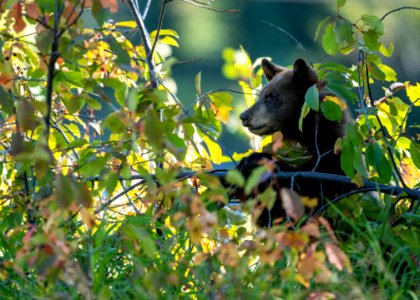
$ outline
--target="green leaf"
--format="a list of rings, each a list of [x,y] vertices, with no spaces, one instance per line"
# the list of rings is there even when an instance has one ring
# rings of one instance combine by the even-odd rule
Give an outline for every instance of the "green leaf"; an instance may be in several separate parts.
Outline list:
[[[313,110],[318,111],[319,109],[319,92],[316,85],[312,85],[307,91],[305,95],[305,103]]]
[[[80,165],[80,167],[79,171],[82,176],[86,176],[87,177],[91,176],[95,176],[102,173],[102,171],[104,171],[108,157],[104,156],[91,155],[87,158],[81,157],[79,165]]]
[[[364,14],[366,15],[362,15],[361,19],[364,25],[368,27],[370,30],[368,31],[372,31],[376,33],[380,36],[384,34],[384,27],[383,23],[378,16],[370,15]]]
[[[314,39],[316,42],[317,38],[318,40],[319,34],[324,26],[331,18],[332,17],[328,16],[319,23],[316,30]]]
[[[323,48],[326,53],[330,55],[334,55],[338,52],[339,48],[339,45],[337,39],[335,28],[335,22],[329,24],[326,28],[323,36],[322,41]]]
[[[417,168],[420,168],[420,146],[416,143],[413,141],[411,141],[410,146],[410,152],[412,160],[414,164]]]
[[[146,110],[145,123],[145,133],[147,137],[150,144],[158,149],[161,149],[163,140],[164,130],[160,118],[155,110],[148,110],[147,112]]]
[[[123,118],[125,113],[123,112],[115,112],[110,114],[103,120],[101,124],[102,128],[106,128],[115,133],[123,133],[127,131],[126,125],[122,122],[122,118]]]
[[[329,70],[336,71],[341,73],[348,74],[351,72],[345,65],[337,63],[333,63],[329,62],[328,63],[324,63],[319,65],[318,68],[318,70]]]
[[[346,0],[336,0],[336,4],[337,8],[338,9],[344,6],[346,2]]]
[[[347,101],[348,102],[354,102],[355,96],[355,95],[350,89],[345,86],[330,82],[325,88],[334,94]]]
[[[102,109],[102,105],[101,104],[98,100],[88,97],[87,99],[86,97],[86,102],[92,109],[96,110],[100,110]]]
[[[6,92],[3,88],[4,87],[0,87],[0,111],[1,109],[2,113],[6,113],[10,116],[13,112],[13,108],[14,104],[13,105],[13,100],[10,94]]]
[[[341,121],[343,113],[341,107],[336,103],[334,101],[326,100],[321,103],[321,110],[326,118],[329,120],[334,121]]]
[[[372,142],[367,145],[366,150],[366,160],[367,164],[373,167],[377,171],[380,178],[385,182],[389,182],[391,178],[392,174],[392,170],[390,164],[383,151],[380,145],[376,142]]]
[[[58,175],[54,183],[56,192],[55,193],[55,198],[59,207],[61,208],[65,208],[69,207],[71,203],[75,200],[74,198],[74,194],[73,190],[74,186],[74,183],[72,179],[66,176],[60,175]]]
[[[182,139],[177,135],[172,133],[166,132],[166,135],[164,139],[166,148],[180,161],[183,161],[185,158],[187,147],[184,140]]]
[[[260,166],[252,170],[252,172],[247,181],[245,187],[244,191],[246,194],[250,194],[254,188],[258,186],[263,180],[260,179],[266,174],[265,173],[269,172],[265,166]]]
[[[114,173],[112,173],[106,178],[105,183],[105,187],[109,195],[112,195],[117,185],[118,181],[118,176]]]
[[[96,21],[100,28],[102,27],[104,23],[109,17],[109,10],[104,8],[102,5],[101,1],[93,1],[92,6],[91,13],[93,17]],[[42,0],[45,1],[53,2],[54,1],[48,0]]]
[[[230,169],[226,175],[225,180],[229,183],[234,185],[238,187],[243,187],[245,184],[245,179],[240,171],[236,169],[232,169],[231,171]]]
[[[130,57],[127,51],[122,47],[120,43],[118,43],[115,37],[114,38],[108,39],[108,42],[112,51],[117,57],[115,61],[117,64],[126,65],[130,66]]]
[[[341,167],[345,173],[347,177],[353,178],[355,174],[353,162],[354,162],[355,152],[354,147],[348,139],[344,139],[343,142],[342,150],[340,159],[341,163]]]
[[[33,104],[32,101],[26,99],[22,99],[18,101],[18,102],[16,111],[18,124],[24,131],[28,130],[32,130],[35,129],[36,125],[35,109]]]
[[[42,12],[46,13],[53,12],[55,7],[55,1],[47,0],[37,0],[36,2],[38,6],[41,10]],[[58,4],[59,8],[62,5],[62,1],[60,1],[61,3]]]
[[[353,26],[351,22],[345,21],[346,22],[339,23],[338,32],[340,43],[341,43],[341,47],[350,47],[349,49],[341,50],[341,52],[345,51],[345,55],[355,48],[352,47],[355,45],[354,33],[353,29],[354,30]]]
[[[79,111],[83,106],[85,102],[85,100],[81,97],[73,97],[69,98],[67,97],[63,97],[62,100],[65,106],[70,114],[73,114]]]
[[[379,40],[380,36],[377,32],[372,30],[369,30],[363,34],[363,38],[365,42],[366,47],[371,51],[375,51],[379,50],[380,44]]]

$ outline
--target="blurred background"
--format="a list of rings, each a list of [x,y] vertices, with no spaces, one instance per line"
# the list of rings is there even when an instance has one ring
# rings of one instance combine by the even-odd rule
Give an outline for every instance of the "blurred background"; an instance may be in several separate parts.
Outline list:
[[[271,57],[275,63],[286,66],[292,64],[297,57],[310,58],[312,62],[338,62],[350,66],[357,61],[356,52],[346,56],[338,55],[332,58],[323,52],[320,41],[314,42],[316,26],[327,16],[337,15],[336,0],[202,0],[210,3],[209,8],[220,10],[237,9],[237,13],[218,12],[197,7],[180,0],[174,0],[168,4],[162,27],[176,30],[180,36],[180,48],[174,49],[173,55],[177,58],[179,63],[173,66],[172,75],[177,82],[178,96],[186,106],[196,100],[194,77],[201,70],[203,92],[222,88],[241,90],[237,84],[224,78],[222,71],[223,60],[222,52],[225,47],[238,48],[242,45],[253,61],[259,57]],[[383,58],[384,63],[389,65],[398,73],[398,81],[420,82],[420,11],[412,10],[403,10],[390,15],[384,21],[385,33],[383,40],[387,46],[391,41],[395,48],[392,58]],[[369,14],[381,17],[390,10],[404,6],[420,6],[420,0],[347,0],[346,4],[340,11],[340,15],[354,22],[363,14]],[[234,112],[228,126],[224,127],[220,141],[231,153],[245,151],[249,148],[248,137],[242,132],[237,130],[239,123],[237,117],[245,106],[240,96],[235,96],[233,103]],[[149,31],[156,30],[161,7],[163,1],[152,1],[145,23]],[[123,4],[120,13],[113,18],[117,21],[127,20],[132,18],[127,8]],[[294,36],[305,47],[306,53],[289,37],[266,22],[272,23]],[[411,124],[418,123],[420,112],[418,107],[409,120]],[[382,89],[374,89],[376,99],[383,96]],[[142,11],[145,4],[145,0],[138,2]]]

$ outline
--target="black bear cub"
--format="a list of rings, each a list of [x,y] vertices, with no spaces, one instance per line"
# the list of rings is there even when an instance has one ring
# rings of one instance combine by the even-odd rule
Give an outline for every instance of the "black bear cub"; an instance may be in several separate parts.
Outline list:
[[[321,111],[311,110],[303,120],[301,132],[299,128],[299,121],[307,90],[316,83],[320,91],[320,103],[327,96],[332,94],[326,93],[319,83],[316,71],[307,65],[305,61],[301,59],[296,60],[292,70],[274,64],[263,58],[261,65],[268,82],[260,92],[258,101],[239,116],[243,125],[253,133],[260,136],[272,134],[279,131],[283,134],[283,138],[287,140],[294,140],[307,149],[312,156],[309,160],[299,166],[293,166],[277,160],[271,153],[254,153],[244,159],[239,163],[238,168],[246,178],[251,174],[253,169],[261,164],[261,159],[274,159],[279,170],[284,171],[313,171],[334,174],[343,174],[340,164],[340,156],[334,153],[334,146],[337,139],[345,135],[345,126],[350,120],[347,110],[343,110],[343,116],[340,122],[328,120]],[[302,195],[314,197],[318,197],[320,205],[324,197],[330,199],[340,193],[339,187],[324,184],[311,180],[294,180],[293,185],[294,190]],[[264,226],[270,225],[272,221],[279,217],[284,217],[284,210],[281,206],[281,200],[277,199],[271,211],[264,210],[258,219],[257,224]],[[291,184],[290,180],[284,180],[277,182],[277,186],[290,188]]]

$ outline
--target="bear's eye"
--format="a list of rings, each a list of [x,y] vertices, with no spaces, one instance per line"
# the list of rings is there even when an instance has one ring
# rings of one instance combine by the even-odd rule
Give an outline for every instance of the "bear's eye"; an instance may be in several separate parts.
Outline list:
[[[271,94],[267,94],[266,97],[266,99],[270,102],[274,102],[278,99],[277,98],[274,94],[269,93]]]

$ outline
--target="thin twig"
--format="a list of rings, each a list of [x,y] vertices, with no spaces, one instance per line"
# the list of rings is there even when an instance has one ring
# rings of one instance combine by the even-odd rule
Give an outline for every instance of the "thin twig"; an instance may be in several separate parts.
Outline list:
[[[395,159],[394,154],[391,149],[387,143],[385,143],[385,144],[387,151],[392,163],[395,173],[394,172],[392,172],[393,176],[397,183],[399,179],[399,180],[404,188],[408,188],[407,187],[399,169],[397,166]],[[369,96],[371,103],[372,107],[374,105],[372,92],[370,87],[369,78],[369,71],[366,65],[366,83]],[[382,122],[378,114],[374,114],[382,131],[384,135],[385,139],[390,139],[389,133],[388,132],[382,123]],[[396,172],[396,176],[399,178],[394,177]]]
[[[262,23],[266,24],[278,30],[284,34],[288,37],[294,42],[295,42],[297,49],[301,50],[306,54],[307,58],[311,65],[312,65],[312,62],[310,57],[306,49],[301,42],[298,41],[294,36],[284,29],[274,24],[267,21],[262,21]]]
[[[155,39],[152,47],[150,53],[149,53],[147,58],[150,59],[152,59],[155,48],[159,39],[160,32],[163,24],[163,20],[165,15],[166,9],[166,5],[173,0],[164,0],[160,14],[158,23],[158,27],[156,33]]]
[[[411,10],[420,10],[420,8],[418,7],[404,6],[406,7],[402,7],[395,9],[394,9],[386,13],[380,20],[382,21],[389,15],[395,12],[408,9]]]
[[[145,180],[142,180],[132,185],[121,192],[115,196],[111,198],[106,202],[99,208],[95,210],[95,214],[99,213],[100,212],[106,208],[113,202],[122,196],[126,194],[137,187],[143,184],[144,184]]]
[[[212,11],[216,12],[227,13],[238,13],[241,11],[237,9],[227,10],[220,10],[208,7],[200,3],[196,2],[192,0],[181,0],[184,2],[192,5],[198,7]]]

